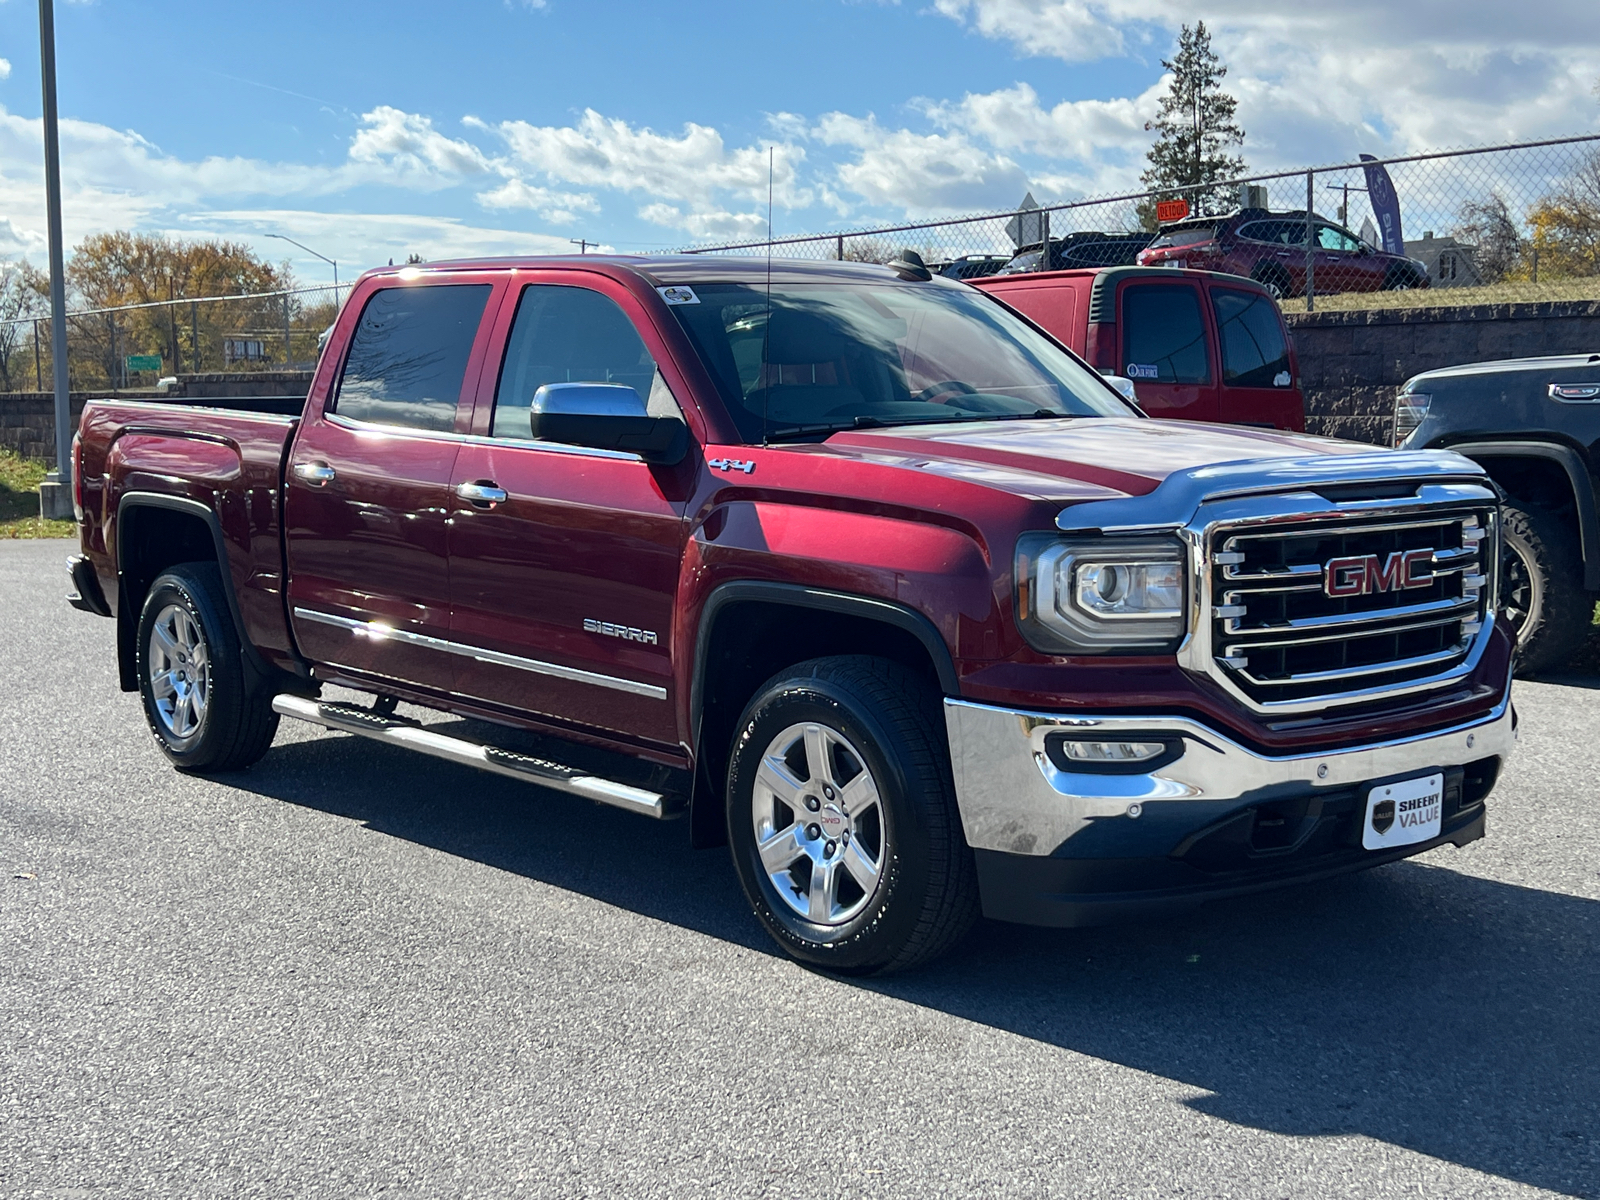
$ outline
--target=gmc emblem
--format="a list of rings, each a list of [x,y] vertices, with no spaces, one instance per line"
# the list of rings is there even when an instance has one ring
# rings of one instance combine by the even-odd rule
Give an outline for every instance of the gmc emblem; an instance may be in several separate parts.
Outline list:
[[[1431,566],[1435,551],[1429,548],[1409,551],[1391,553],[1381,565],[1377,555],[1342,557],[1328,561],[1324,570],[1324,591],[1331,598],[1345,598],[1384,592],[1427,588],[1435,581]]]

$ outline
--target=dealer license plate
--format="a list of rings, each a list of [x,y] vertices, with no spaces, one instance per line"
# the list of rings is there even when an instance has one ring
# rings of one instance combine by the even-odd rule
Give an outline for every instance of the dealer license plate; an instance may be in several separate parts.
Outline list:
[[[1365,849],[1376,850],[1413,844],[1437,837],[1441,831],[1444,776],[1440,774],[1373,787],[1368,794],[1362,844]]]

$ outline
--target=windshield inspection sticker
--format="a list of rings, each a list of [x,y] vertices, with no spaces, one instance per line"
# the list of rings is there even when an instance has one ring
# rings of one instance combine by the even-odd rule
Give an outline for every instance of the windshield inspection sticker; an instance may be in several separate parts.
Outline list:
[[[692,304],[701,303],[691,287],[678,285],[661,287],[657,289],[660,294],[669,305]]]
[[[1292,380],[1288,371],[1283,371],[1274,376],[1273,383],[1275,387],[1290,387]]]
[[[1129,379],[1140,379],[1157,380],[1159,376],[1159,369],[1157,365],[1129,363],[1127,367],[1126,374]]]

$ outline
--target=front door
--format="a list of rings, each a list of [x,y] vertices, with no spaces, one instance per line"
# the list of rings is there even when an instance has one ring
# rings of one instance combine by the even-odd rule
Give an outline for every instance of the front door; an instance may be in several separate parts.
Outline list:
[[[673,616],[686,530],[684,512],[695,456],[677,468],[653,467],[634,456],[532,440],[529,403],[542,384],[583,381],[621,383],[634,387],[653,415],[676,415],[678,406],[656,362],[666,358],[640,305],[621,285],[587,274],[581,287],[556,272],[531,276],[516,298],[508,336],[494,339],[507,347],[492,392],[487,371],[480,392],[479,436],[463,447],[454,469],[450,545],[452,640],[480,653],[457,683],[461,693],[572,727],[675,748],[680,739],[675,718]]]
[[[328,353],[343,353],[342,368],[324,396],[310,396],[287,470],[285,516],[291,624],[299,647],[314,663],[444,692],[453,680],[455,663],[432,644],[448,635],[447,529],[450,481],[470,410],[475,374],[487,337],[494,284],[483,277],[448,277],[405,285],[380,286],[350,299],[363,307],[347,348],[329,346]]]
[[[1135,279],[1122,284],[1119,298],[1120,372],[1133,381],[1139,405],[1152,417],[1205,421],[1219,421],[1218,392],[1203,297],[1198,283],[1186,280],[1172,282]]]

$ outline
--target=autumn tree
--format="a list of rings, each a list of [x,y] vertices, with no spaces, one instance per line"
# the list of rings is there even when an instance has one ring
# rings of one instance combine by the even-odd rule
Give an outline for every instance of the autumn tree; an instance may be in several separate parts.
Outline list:
[[[1235,120],[1237,100],[1220,87],[1227,70],[1211,47],[1211,35],[1202,20],[1191,29],[1186,23],[1181,29],[1177,51],[1172,60],[1162,60],[1162,66],[1172,77],[1166,94],[1162,97],[1156,118],[1145,126],[1158,134],[1146,157],[1149,164],[1140,179],[1151,190],[1174,189],[1199,213],[1222,211],[1232,206],[1232,197],[1216,185],[1242,176],[1247,169],[1243,157],[1229,152],[1243,144],[1245,133]],[[1139,213],[1147,228],[1155,229],[1154,203],[1146,201]]]
[[[1600,274],[1600,152],[1592,152],[1584,158],[1578,167],[1561,187],[1535,203],[1527,213],[1527,223],[1532,231],[1529,248],[1537,263],[1541,276],[1589,276]]]
[[[48,277],[25,260],[14,262],[0,262],[0,391],[30,390],[38,384],[36,363],[33,320],[49,315]]]

